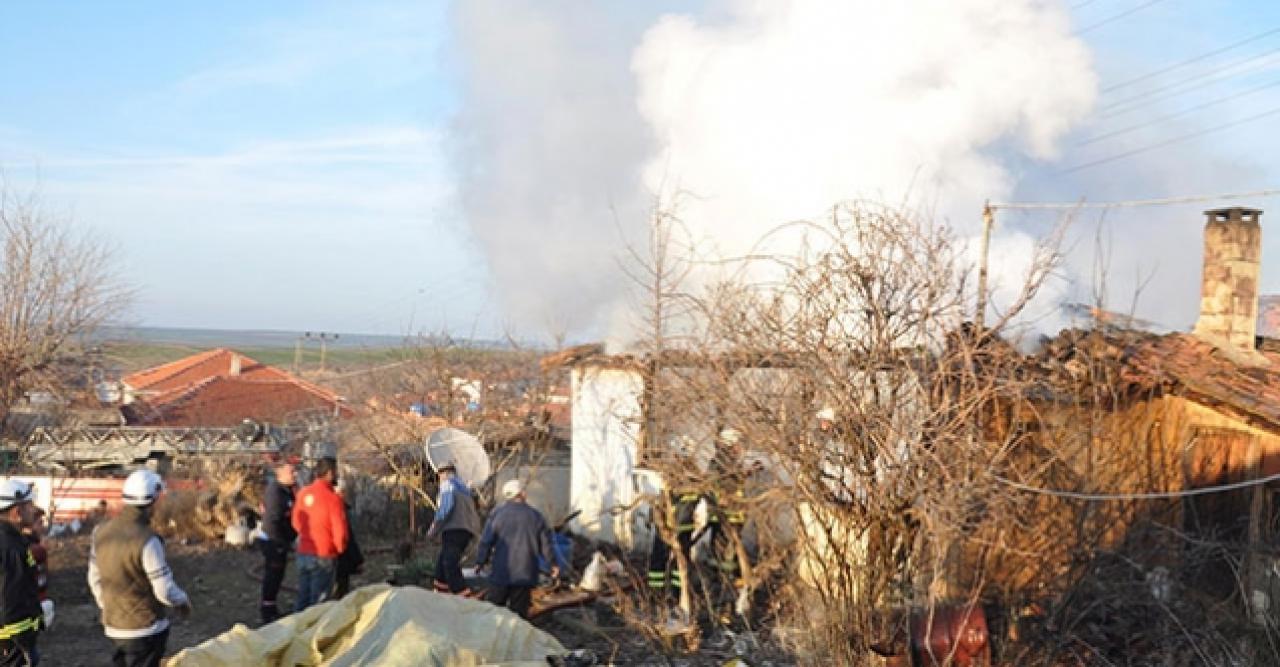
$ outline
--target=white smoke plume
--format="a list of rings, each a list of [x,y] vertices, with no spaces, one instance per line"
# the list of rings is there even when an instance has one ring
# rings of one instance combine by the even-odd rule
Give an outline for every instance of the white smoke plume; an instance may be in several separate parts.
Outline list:
[[[620,296],[615,260],[625,239],[645,224],[644,205],[654,195],[668,201],[682,196],[680,215],[701,243],[728,257],[743,252],[766,231],[788,220],[814,216],[841,199],[865,198],[891,202],[928,200],[932,209],[964,234],[976,233],[983,200],[1010,197],[1018,178],[1006,164],[1053,160],[1061,138],[1088,113],[1096,98],[1096,81],[1087,47],[1074,36],[1064,7],[1039,0],[901,0],[894,2],[768,1],[728,0],[697,14],[633,16],[608,21],[591,4],[560,2],[466,2],[457,9],[467,84],[460,117],[466,141],[461,145],[466,213],[490,260],[498,288],[523,315],[555,312],[557,320],[579,327],[595,323]],[[1008,232],[994,244],[1006,258],[1031,244],[1028,237]],[[994,267],[1010,286],[1018,281],[1016,261]]]

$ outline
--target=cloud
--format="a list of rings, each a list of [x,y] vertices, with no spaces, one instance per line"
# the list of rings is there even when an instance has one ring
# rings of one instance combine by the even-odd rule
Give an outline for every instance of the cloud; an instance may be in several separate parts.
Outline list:
[[[104,168],[215,167],[240,168],[279,165],[314,166],[349,164],[414,165],[439,164],[432,154],[440,151],[440,138],[437,134],[410,127],[366,129],[329,137],[288,141],[268,141],[253,143],[221,153],[202,155],[158,155],[123,157],[92,157],[54,156],[40,161],[40,166],[47,168]]]
[[[453,222],[454,183],[444,162],[439,133],[407,127],[367,127],[293,141],[259,141],[223,153],[110,159],[67,155],[34,168],[9,169],[8,186],[19,192],[34,190],[46,206],[114,241],[124,278],[141,290],[137,313],[145,322],[194,326],[301,328],[406,334],[411,328],[433,330],[445,324],[467,328],[483,315],[481,334],[490,336],[501,329],[490,319],[488,284],[466,237]],[[427,286],[427,295],[410,305],[404,298]]]

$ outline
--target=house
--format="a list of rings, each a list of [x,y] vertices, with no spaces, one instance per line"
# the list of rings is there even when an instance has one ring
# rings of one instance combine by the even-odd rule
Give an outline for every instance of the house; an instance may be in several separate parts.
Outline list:
[[[1264,547],[1280,537],[1280,515],[1274,494],[1280,487],[1280,340],[1257,335],[1268,319],[1259,310],[1261,243],[1258,209],[1227,208],[1206,211],[1200,314],[1192,331],[1160,334],[1112,326],[1067,330],[1046,341],[1025,367],[1030,382],[1024,402],[1005,419],[990,422],[992,440],[1019,442],[1008,483],[1036,499],[1027,521],[1005,526],[1000,539],[1016,548],[972,557],[958,572],[981,572],[1007,590],[1033,590],[1051,572],[1062,572],[1078,565],[1082,554],[1063,546],[1067,535],[1096,550],[1136,549],[1165,561],[1141,565],[1175,567],[1189,540],[1227,545],[1246,566],[1241,573],[1255,600],[1280,596],[1280,583]],[[1218,590],[1233,590],[1236,574],[1224,563],[1201,578]],[[1016,550],[1037,557],[1019,558]]]
[[[296,377],[280,369],[265,365],[233,350],[219,348],[125,376],[120,382],[130,425],[177,427],[231,428],[247,421],[276,424],[309,419],[321,420],[350,417],[355,413],[339,395],[328,389]]]

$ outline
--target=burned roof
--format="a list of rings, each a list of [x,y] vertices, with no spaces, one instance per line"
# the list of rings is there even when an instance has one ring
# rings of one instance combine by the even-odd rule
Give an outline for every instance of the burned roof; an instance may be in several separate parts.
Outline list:
[[[1137,393],[1179,395],[1235,416],[1259,428],[1280,433],[1280,342],[1263,340],[1256,351],[1265,363],[1187,333],[1155,334],[1130,330],[1090,330],[1070,329],[1047,341],[1034,359],[1041,387],[1052,386],[1060,389],[1089,382],[1112,388],[1131,396]]]

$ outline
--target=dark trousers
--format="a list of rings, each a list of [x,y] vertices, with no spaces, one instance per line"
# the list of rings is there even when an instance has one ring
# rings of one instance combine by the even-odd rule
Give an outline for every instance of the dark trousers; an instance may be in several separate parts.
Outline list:
[[[160,633],[146,637],[130,639],[111,639],[117,648],[112,659],[114,667],[159,667],[163,658],[170,630],[166,629]]]
[[[467,588],[466,582],[463,576],[461,566],[463,554],[472,538],[471,533],[465,530],[453,529],[444,531],[441,538],[442,542],[441,550],[436,561],[435,580],[441,584],[446,585],[450,593],[459,593]],[[444,586],[438,585],[438,589]]]
[[[529,611],[531,603],[532,586],[491,586],[486,593],[486,601],[498,606],[504,606],[525,619],[529,619]]]
[[[40,662],[36,647],[37,631],[27,631],[7,640],[0,641],[0,667],[35,667]]]
[[[741,570],[735,545],[724,528],[718,523],[712,523],[711,528],[711,542],[712,552],[719,570],[725,575],[735,577],[740,576]],[[733,524],[733,528],[739,531],[743,528],[740,524]]]
[[[652,589],[671,589],[678,590],[683,586],[676,559],[670,548],[656,530],[650,555],[647,577],[648,586]],[[692,565],[690,561],[693,531],[681,531],[676,535],[679,548],[685,559],[687,564]]]
[[[259,544],[264,557],[264,566],[261,591],[260,606],[261,621],[268,624],[281,616],[277,602],[278,594],[285,576],[290,549],[289,544],[272,540],[261,540]]]

